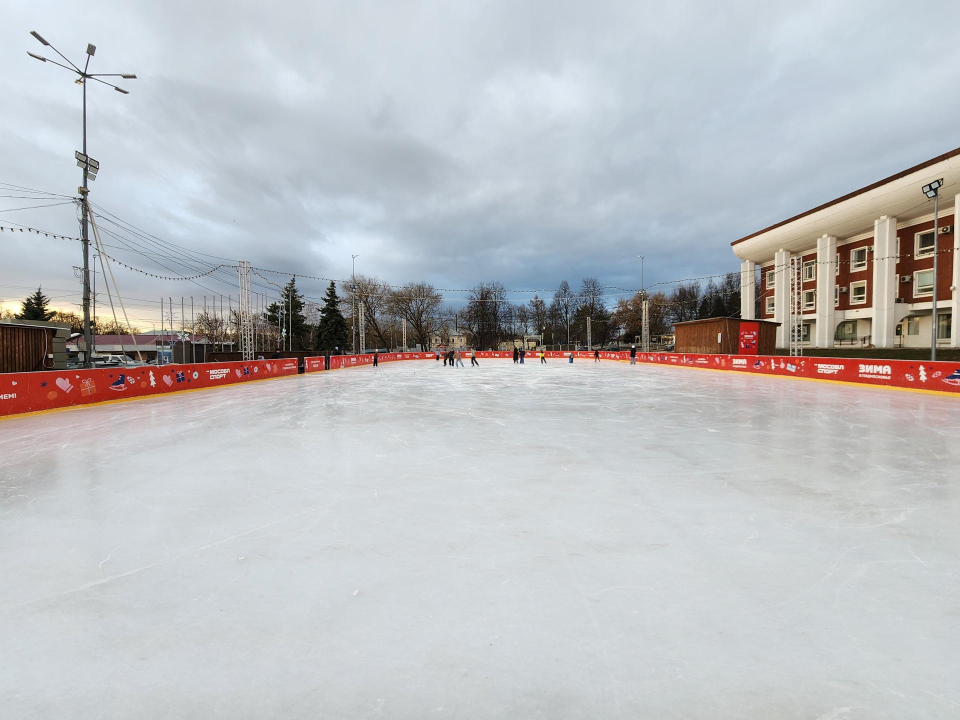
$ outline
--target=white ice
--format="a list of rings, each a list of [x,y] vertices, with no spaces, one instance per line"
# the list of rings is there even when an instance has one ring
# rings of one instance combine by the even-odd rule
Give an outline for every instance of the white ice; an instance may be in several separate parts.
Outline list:
[[[432,360],[352,369],[0,422],[0,718],[98,718],[628,718],[896,720],[960,717],[960,398],[685,369],[588,362],[514,365],[510,360],[484,360],[480,368],[447,369]]]

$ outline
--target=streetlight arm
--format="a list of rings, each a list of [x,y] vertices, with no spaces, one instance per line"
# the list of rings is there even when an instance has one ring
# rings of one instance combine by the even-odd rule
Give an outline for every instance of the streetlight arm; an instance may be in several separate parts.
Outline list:
[[[50,63],[56,65],[65,69],[73,73],[78,74],[81,72],[73,68],[74,67],[69,67],[60,63],[27,51],[27,54],[31,57],[45,63],[49,62]]]
[[[129,92],[111,83],[101,80],[97,77],[89,75],[85,76],[95,81],[108,86],[124,94],[129,94]]]
[[[46,43],[47,46],[51,48],[67,63],[78,73],[81,73],[80,69],[58,50],[56,47],[49,43]]]
[[[120,77],[126,79],[137,79],[137,76],[134,74],[120,73],[98,73],[96,74],[89,74],[88,76],[92,78],[105,77]]]

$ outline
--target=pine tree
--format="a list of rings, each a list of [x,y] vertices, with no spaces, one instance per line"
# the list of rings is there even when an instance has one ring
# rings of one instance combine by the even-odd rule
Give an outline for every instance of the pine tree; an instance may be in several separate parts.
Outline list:
[[[278,318],[282,315],[282,325],[292,340],[290,347],[294,350],[305,350],[310,343],[311,328],[307,324],[303,311],[304,307],[303,297],[297,289],[294,276],[281,291],[281,299],[279,303],[275,302],[268,307],[266,315],[268,322],[274,325],[278,325]],[[290,316],[292,311],[292,320]]]
[[[324,303],[321,309],[321,317],[317,329],[316,350],[332,350],[336,348],[344,349],[349,339],[349,330],[345,319],[339,308],[339,298],[336,291],[335,284],[332,280],[324,296]]]
[[[16,317],[26,320],[49,321],[54,313],[49,308],[49,299],[42,292],[41,287],[38,287],[37,291],[33,294],[25,299],[22,304],[21,313]]]

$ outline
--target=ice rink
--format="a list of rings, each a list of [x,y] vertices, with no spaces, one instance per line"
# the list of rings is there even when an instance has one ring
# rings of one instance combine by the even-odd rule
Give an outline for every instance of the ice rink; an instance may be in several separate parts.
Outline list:
[[[207,718],[571,718],[889,720],[960,718],[960,398],[678,368],[552,361],[546,366],[485,359],[480,368],[448,369],[430,360],[352,369],[2,421],[0,438],[0,716],[5,720]]]

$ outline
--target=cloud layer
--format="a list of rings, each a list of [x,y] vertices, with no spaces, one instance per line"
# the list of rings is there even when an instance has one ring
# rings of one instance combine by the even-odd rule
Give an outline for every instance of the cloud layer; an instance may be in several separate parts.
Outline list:
[[[952,121],[960,106],[955,88],[960,51],[944,28],[956,27],[960,9],[944,4],[934,21],[923,6],[900,2],[728,3],[550,2],[158,3],[8,3],[0,52],[5,70],[0,79],[3,181],[66,194],[75,194],[79,174],[72,157],[80,136],[80,93],[65,71],[29,59],[24,51],[48,52],[27,35],[34,28],[76,61],[89,41],[99,46],[93,67],[104,72],[137,72],[128,96],[90,86],[90,152],[103,166],[92,199],[153,235],[211,255],[248,259],[256,265],[320,276],[346,277],[354,253],[363,272],[395,283],[425,279],[445,288],[498,279],[509,287],[548,287],[594,274],[606,284],[639,287],[639,254],[645,254],[647,283],[737,269],[729,241],[959,145]],[[78,289],[71,267],[80,260],[76,244],[1,235],[0,298],[22,298],[21,286]],[[0,224],[7,220],[76,235],[75,209],[65,206],[31,212],[0,212]],[[203,288],[119,273],[123,294],[139,298],[205,294]],[[156,261],[117,249],[130,264],[159,269]],[[230,292],[227,276],[206,284],[218,292]],[[0,201],[0,210],[25,204],[13,198]],[[318,297],[321,283],[304,283]]]

